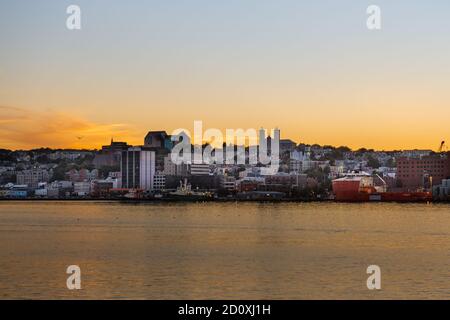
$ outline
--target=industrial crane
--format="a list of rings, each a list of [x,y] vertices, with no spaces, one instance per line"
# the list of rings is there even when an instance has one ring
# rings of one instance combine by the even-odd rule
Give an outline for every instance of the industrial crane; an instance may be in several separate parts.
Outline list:
[[[438,150],[438,153],[444,152],[448,151],[448,149],[446,145],[445,141],[442,141]]]

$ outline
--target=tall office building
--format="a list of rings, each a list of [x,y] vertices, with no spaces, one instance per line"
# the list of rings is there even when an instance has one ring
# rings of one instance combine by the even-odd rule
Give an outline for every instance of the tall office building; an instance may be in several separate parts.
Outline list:
[[[153,184],[155,172],[155,152],[144,149],[146,148],[136,147],[132,147],[127,150],[122,152],[121,162],[121,166],[122,188],[131,189],[141,189],[147,191],[153,190]]]

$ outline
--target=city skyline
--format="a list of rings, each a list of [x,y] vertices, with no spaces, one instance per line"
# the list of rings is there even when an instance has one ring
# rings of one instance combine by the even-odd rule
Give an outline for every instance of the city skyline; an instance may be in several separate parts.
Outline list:
[[[383,28],[377,32],[366,29],[368,0],[356,4],[352,1],[303,3],[288,1],[233,1],[211,4],[205,1],[139,2],[133,7],[117,1],[104,2],[79,0],[82,13],[82,30],[68,31],[65,24],[68,1],[30,3],[26,1],[0,2],[0,40],[2,44],[0,82],[0,146],[7,149],[58,148],[97,148],[114,138],[139,146],[148,130],[163,128],[169,133],[178,128],[190,129],[194,120],[202,120],[209,128],[282,128],[284,138],[303,143],[383,150],[416,149],[437,149],[439,142],[450,137],[447,78],[450,69],[448,35],[450,23],[446,15],[450,5],[443,0],[430,3],[415,1],[376,1],[382,10]]]
[[[369,301],[450,299],[448,268],[450,245],[450,89],[450,0],[395,0],[130,0],[0,0],[0,300],[91,301],[112,300],[145,301],[147,313],[173,318],[271,318],[302,313],[312,300],[311,311],[350,315],[348,302],[366,301],[362,307],[377,315],[385,310]],[[136,314],[135,302],[129,308],[99,308],[128,315]],[[415,305],[402,303],[404,308],[417,314]],[[84,312],[77,306],[70,313]],[[318,302],[325,299],[324,309]]]
[[[87,122],[85,122],[86,130],[89,131],[99,139],[99,144],[94,144],[90,142],[85,146],[82,141],[86,136],[75,136],[73,140],[78,140],[77,144],[61,146],[55,145],[52,139],[49,145],[38,145],[21,148],[8,147],[0,146],[0,150],[23,151],[27,151],[43,149],[60,150],[101,150],[101,147],[108,146],[114,142],[126,143],[134,147],[145,146],[145,138],[147,133],[154,132],[165,132],[169,135],[190,132],[187,134],[191,139],[191,146],[195,146],[200,144],[194,143],[194,129],[179,128],[170,132],[161,128],[153,128],[154,130],[146,130],[142,136],[136,138],[136,143],[131,143],[129,140],[121,138],[127,135],[112,135],[108,137],[104,135],[102,129],[109,128],[108,126],[103,126],[93,127]],[[393,152],[423,150],[439,153],[445,153],[449,152],[446,140],[440,141],[431,147],[417,148],[378,149],[368,147],[363,145],[356,148],[353,148],[347,144],[335,145],[327,143],[320,144],[315,142],[309,143],[302,140],[297,140],[288,138],[281,135],[280,141],[293,141],[298,147],[302,145],[309,146],[319,146],[324,148],[328,147],[337,149],[340,148],[347,148],[354,152],[360,150],[371,150],[377,152]],[[246,141],[244,145],[247,147],[251,145],[258,145],[258,140],[254,143],[248,143],[255,138],[244,135],[247,129],[254,130],[259,133],[260,130],[265,130],[266,137],[272,138],[274,129],[278,130],[282,132],[281,128],[277,127],[270,129],[260,127],[259,129],[251,128],[227,128],[235,132],[242,129],[244,134],[242,138]],[[203,145],[210,145],[217,149],[221,149],[219,145],[213,143],[215,138],[211,140],[205,140],[204,132],[202,132],[203,136]],[[234,136],[235,142],[230,144],[237,146],[243,145],[238,143],[237,136]],[[225,141],[226,133],[226,128],[223,132],[224,144],[228,144]],[[120,128],[121,125],[112,125],[111,128],[115,127]],[[120,130],[108,133],[116,134]],[[68,141],[72,137],[66,137]],[[10,121],[3,121],[4,124]],[[77,119],[72,119],[75,123]],[[209,129],[218,129],[216,128],[206,128]],[[0,110],[3,108],[0,105]],[[78,119],[82,124],[84,123]]]

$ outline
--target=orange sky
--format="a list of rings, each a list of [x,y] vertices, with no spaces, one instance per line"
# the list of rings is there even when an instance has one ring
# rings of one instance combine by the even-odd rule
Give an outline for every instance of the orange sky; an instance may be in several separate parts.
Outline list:
[[[42,147],[99,148],[113,139],[141,145],[148,130],[165,130],[169,133],[178,128],[192,129],[194,120],[202,120],[205,128],[280,128],[282,138],[289,138],[299,143],[345,145],[355,149],[362,147],[378,149],[437,149],[441,140],[450,140],[450,92],[448,85],[450,75],[448,3],[409,2],[406,7],[397,2],[379,0],[386,17],[381,31],[371,32],[365,27],[366,5],[358,2],[352,4],[291,1],[265,1],[223,2],[208,6],[186,2],[145,2],[131,6],[119,1],[108,1],[108,11],[100,1],[79,1],[87,19],[80,31],[68,31],[65,26],[65,11],[53,1],[23,3],[18,1],[0,5],[0,123],[0,148],[25,149]]]

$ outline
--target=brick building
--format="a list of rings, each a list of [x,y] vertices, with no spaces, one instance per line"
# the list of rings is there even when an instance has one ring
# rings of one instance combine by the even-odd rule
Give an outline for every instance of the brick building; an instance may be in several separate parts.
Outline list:
[[[450,155],[448,152],[447,155],[436,155],[413,158],[408,158],[404,157],[397,159],[397,181],[400,186],[406,189],[429,188],[431,180],[433,185],[437,185],[441,184],[442,180],[450,176]]]

